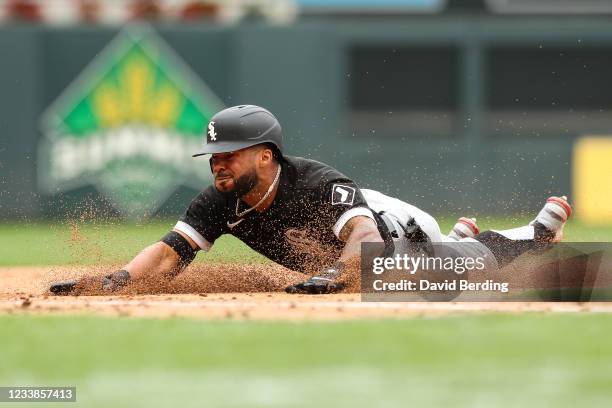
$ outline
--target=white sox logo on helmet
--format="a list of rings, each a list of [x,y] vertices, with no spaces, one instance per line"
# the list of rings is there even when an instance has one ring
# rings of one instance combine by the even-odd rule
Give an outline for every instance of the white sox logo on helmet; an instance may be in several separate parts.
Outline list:
[[[208,134],[209,136],[211,141],[216,141],[217,137],[216,139],[217,134],[214,127],[215,122],[213,121],[211,121],[208,126]]]

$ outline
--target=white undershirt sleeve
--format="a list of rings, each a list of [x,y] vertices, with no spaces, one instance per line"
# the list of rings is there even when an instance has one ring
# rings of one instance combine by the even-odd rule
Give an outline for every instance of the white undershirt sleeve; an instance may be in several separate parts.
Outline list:
[[[333,227],[333,232],[335,236],[339,238],[340,233],[342,229],[349,220],[357,216],[364,216],[369,218],[375,221],[375,219],[370,209],[366,207],[355,207],[345,212],[339,217],[337,221]]]
[[[212,244],[206,240],[203,236],[190,225],[182,221],[178,221],[174,227],[174,230],[179,231],[186,235],[194,241],[202,250],[207,251],[211,248]]]

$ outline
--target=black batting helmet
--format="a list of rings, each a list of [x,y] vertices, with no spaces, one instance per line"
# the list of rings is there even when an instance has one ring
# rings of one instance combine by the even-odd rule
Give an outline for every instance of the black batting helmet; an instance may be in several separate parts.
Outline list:
[[[283,138],[280,124],[274,115],[264,108],[253,105],[240,105],[225,109],[215,114],[211,119],[208,125],[203,149],[192,157],[208,154],[231,152],[259,144],[269,143],[275,146],[278,153],[282,155],[282,144]]]

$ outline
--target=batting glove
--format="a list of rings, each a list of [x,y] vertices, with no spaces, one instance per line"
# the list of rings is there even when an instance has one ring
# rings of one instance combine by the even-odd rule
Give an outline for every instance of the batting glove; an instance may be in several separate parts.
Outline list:
[[[334,293],[343,290],[345,286],[341,283],[336,281],[342,271],[342,264],[338,263],[335,265],[327,269],[318,275],[314,276],[303,282],[288,286],[285,290],[288,293],[294,294],[298,293],[303,294],[325,294]]]
[[[50,292],[56,295],[67,295],[72,294],[75,290],[77,284],[77,280],[67,280],[69,281],[56,282],[50,286]]]

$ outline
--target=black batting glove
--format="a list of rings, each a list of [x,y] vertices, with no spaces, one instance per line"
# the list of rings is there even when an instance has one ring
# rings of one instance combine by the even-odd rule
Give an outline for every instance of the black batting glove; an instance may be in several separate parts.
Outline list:
[[[287,293],[296,294],[325,294],[334,293],[343,290],[345,286],[336,280],[341,274],[343,266],[340,262],[335,265],[327,269],[321,273],[308,279],[309,280],[288,286],[285,290]]]
[[[64,281],[54,283],[49,287],[50,292],[56,295],[69,295],[74,294],[78,281],[76,280],[70,280]]]
[[[344,289],[344,285],[340,283],[329,280],[324,278],[316,277],[312,277],[306,281],[296,284],[288,286],[285,290],[287,293],[296,294],[325,294],[334,293],[340,291]]]

